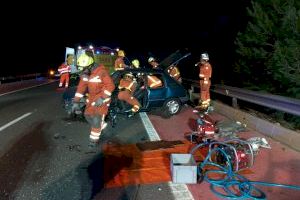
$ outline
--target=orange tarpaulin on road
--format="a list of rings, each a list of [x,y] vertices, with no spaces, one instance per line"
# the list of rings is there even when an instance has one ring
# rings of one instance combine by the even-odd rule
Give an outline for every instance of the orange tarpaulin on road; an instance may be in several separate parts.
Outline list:
[[[170,155],[173,153],[188,153],[195,144],[191,144],[190,142],[182,141],[158,141],[154,142],[149,142],[126,145],[120,145],[108,144],[103,147],[104,157],[104,184],[106,188],[132,185],[139,184],[147,184],[165,182],[171,181],[170,164]],[[203,149],[203,152],[197,152],[197,158],[203,159],[207,153],[207,149]]]

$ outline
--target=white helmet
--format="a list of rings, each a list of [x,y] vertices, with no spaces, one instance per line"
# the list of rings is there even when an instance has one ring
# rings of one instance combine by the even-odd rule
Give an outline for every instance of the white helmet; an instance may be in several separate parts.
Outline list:
[[[209,55],[206,53],[202,53],[201,56],[201,60],[203,60],[208,61],[209,59]]]
[[[149,63],[155,61],[155,58],[153,57],[149,57],[148,61]]]

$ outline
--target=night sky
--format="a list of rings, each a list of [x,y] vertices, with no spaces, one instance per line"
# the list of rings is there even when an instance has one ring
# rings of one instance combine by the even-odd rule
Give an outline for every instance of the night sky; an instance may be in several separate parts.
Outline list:
[[[2,71],[0,76],[31,73],[36,72],[44,72],[51,68],[56,69],[64,60],[65,47],[74,47],[91,43],[97,46],[119,47],[125,51],[129,59],[137,58],[146,60],[150,54],[162,60],[166,56],[180,48],[188,48],[192,53],[191,62],[198,62],[201,52],[205,51],[209,53],[213,66],[221,71],[232,63],[234,50],[233,42],[237,31],[244,28],[246,23],[246,16],[245,1],[220,1],[210,0],[209,2],[199,1],[179,1],[178,3],[162,1],[141,1],[140,5],[133,3],[115,1],[110,3],[103,1],[91,4],[86,2],[78,5],[73,2],[63,4],[57,4],[41,2],[37,4],[17,3],[4,8],[9,14],[1,12],[2,24],[2,44],[4,48],[4,62],[1,67]],[[191,66],[192,69],[180,69],[184,71],[199,71]]]

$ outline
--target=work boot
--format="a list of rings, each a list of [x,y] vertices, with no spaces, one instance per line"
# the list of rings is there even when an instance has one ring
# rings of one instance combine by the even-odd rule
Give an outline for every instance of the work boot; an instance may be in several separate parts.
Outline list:
[[[130,111],[129,113],[128,111],[127,117],[130,118],[134,116],[137,112]]]

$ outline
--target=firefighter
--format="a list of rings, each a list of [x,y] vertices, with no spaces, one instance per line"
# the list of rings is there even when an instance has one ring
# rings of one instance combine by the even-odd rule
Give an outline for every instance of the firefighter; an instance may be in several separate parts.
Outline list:
[[[125,52],[123,50],[119,50],[118,52],[118,56],[116,60],[115,59],[114,67],[115,71],[119,70],[123,70],[128,67],[125,63],[124,60],[125,56]]]
[[[173,65],[170,66],[170,68],[169,66],[167,71],[170,76],[174,79],[180,83],[182,83],[182,79],[180,73],[180,72],[177,66]]]
[[[203,109],[207,109],[210,104],[210,89],[211,83],[212,69],[211,64],[207,61],[209,61],[209,55],[206,53],[202,53],[201,55],[200,62],[199,62],[195,65],[199,66],[200,70],[199,76],[200,78],[200,94],[199,107],[201,107]]]
[[[140,68],[140,63],[138,59],[134,59],[133,61],[132,59],[132,66],[135,68]]]
[[[148,62],[152,67],[153,68],[158,68],[158,64],[159,65],[155,58],[153,57],[149,57]]]
[[[108,112],[109,104],[111,100],[111,95],[115,88],[114,82],[105,66],[101,64],[97,66],[94,61],[93,54],[84,53],[78,58],[77,63],[78,66],[83,67],[83,70],[77,90],[75,95],[74,102],[72,109],[73,112],[80,109],[79,106],[79,102],[86,92],[88,92],[88,98],[86,101],[86,106],[84,114],[86,119],[91,126],[90,139],[90,146],[95,146],[98,144],[100,136],[102,131],[106,126],[105,118]]]
[[[154,89],[162,86],[162,82],[158,77],[151,74],[150,73],[147,77],[148,85],[151,89]],[[152,67],[153,69],[157,69],[159,64],[158,63],[154,57],[149,57],[148,62]]]
[[[65,88],[68,88],[69,84],[70,74],[71,70],[71,66],[70,65],[66,63],[63,63],[59,66],[58,71],[60,74],[60,79],[59,86],[60,88],[64,86],[62,85],[65,84]]]
[[[125,101],[129,104],[132,105],[131,112],[131,114],[134,114],[139,111],[139,110],[141,106],[137,99],[134,97],[133,96],[134,91],[136,90],[137,84],[136,80],[135,80],[133,75],[130,73],[128,73],[124,75],[124,76],[120,81],[120,83],[118,87],[119,88],[118,99]]]

